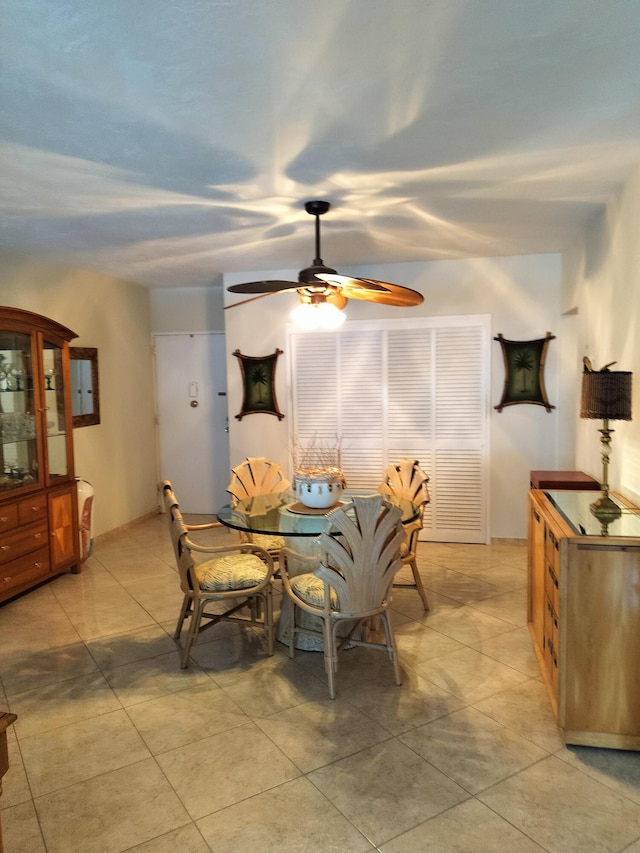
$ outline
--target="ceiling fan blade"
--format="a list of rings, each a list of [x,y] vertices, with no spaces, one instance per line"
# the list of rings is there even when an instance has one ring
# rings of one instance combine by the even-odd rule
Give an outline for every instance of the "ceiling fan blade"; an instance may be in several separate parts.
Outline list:
[[[264,298],[275,294],[279,292],[287,292],[283,290],[283,291],[266,292],[256,295],[244,300],[224,306],[224,310],[238,307]]]
[[[300,285],[296,282],[277,280],[265,280],[261,281],[251,282],[234,285],[227,288],[228,292],[241,293],[256,293],[265,294],[274,293],[286,290],[296,290]]]
[[[315,274],[316,278],[341,288],[345,296],[356,298],[367,298],[362,295],[357,295],[357,291],[361,294],[364,289],[370,292],[383,292],[387,290],[387,284],[366,279],[355,278],[335,273],[321,273],[319,272]]]
[[[419,292],[402,286],[370,279],[349,277],[336,274],[317,274],[317,277],[339,286],[346,297],[401,307],[409,307],[423,303],[423,296]]]
[[[366,295],[354,298],[363,298],[377,303],[400,307],[411,307],[421,304],[424,300],[424,296],[420,293],[410,288],[385,282],[379,282],[375,281],[374,283],[382,285],[386,292],[370,291],[364,291]],[[371,283],[373,281],[368,279],[361,280]]]

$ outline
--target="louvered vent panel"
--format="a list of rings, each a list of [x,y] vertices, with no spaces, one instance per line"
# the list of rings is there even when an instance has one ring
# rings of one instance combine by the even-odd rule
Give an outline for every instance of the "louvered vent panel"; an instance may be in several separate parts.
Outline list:
[[[341,402],[340,421],[340,432],[343,450],[343,461],[360,448],[367,447],[374,448],[379,451],[383,447],[384,439],[384,422],[382,368],[381,333],[375,332],[363,332],[358,334],[353,333],[341,335],[340,348]]]
[[[438,451],[436,455],[436,469],[437,495],[434,503],[435,511],[434,521],[435,527],[453,530],[481,531],[484,524],[484,512],[482,464],[482,453],[478,451]]]
[[[387,391],[388,397],[387,436],[390,447],[404,444],[413,437],[422,441],[432,436],[433,404],[432,384],[431,329],[388,332],[387,338]]]
[[[333,335],[319,333],[312,335],[296,335],[295,340],[294,383],[295,431],[298,443],[302,446],[308,446],[313,441],[330,447],[335,443],[337,433],[336,426],[339,414],[339,399],[336,386],[337,380],[337,352]]]
[[[435,372],[437,421],[436,426],[437,439],[457,442],[482,440],[484,433],[484,413],[483,396],[484,392],[482,348],[482,333],[480,329],[471,327],[454,329],[438,329],[436,337],[436,359]]]

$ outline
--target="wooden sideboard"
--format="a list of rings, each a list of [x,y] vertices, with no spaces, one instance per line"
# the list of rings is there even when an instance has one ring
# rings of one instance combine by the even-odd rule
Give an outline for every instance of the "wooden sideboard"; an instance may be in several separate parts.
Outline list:
[[[610,525],[607,536],[601,535],[599,523],[588,508],[596,496],[593,492],[565,491],[549,492],[532,489],[529,493],[528,550],[528,623],[534,647],[553,710],[566,743],[640,751],[640,511],[617,495],[613,496],[624,509],[621,518]]]

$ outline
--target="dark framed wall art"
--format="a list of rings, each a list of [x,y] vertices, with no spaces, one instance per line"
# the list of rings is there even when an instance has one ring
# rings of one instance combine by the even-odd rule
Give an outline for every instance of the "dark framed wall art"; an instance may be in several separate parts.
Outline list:
[[[241,412],[235,416],[239,421],[247,414],[265,413],[275,415],[280,420],[284,418],[284,414],[279,411],[275,390],[275,374],[277,358],[283,351],[277,348],[274,353],[266,356],[256,357],[244,355],[237,349],[233,353],[238,359],[242,375],[243,385],[243,399]]]
[[[500,333],[495,338],[501,345],[505,370],[505,379],[501,402],[494,407],[500,413],[505,406],[520,404],[532,404],[544,406],[549,413],[555,406],[549,403],[544,383],[544,367],[548,344],[556,337],[547,331],[545,338],[523,341],[506,340]]]

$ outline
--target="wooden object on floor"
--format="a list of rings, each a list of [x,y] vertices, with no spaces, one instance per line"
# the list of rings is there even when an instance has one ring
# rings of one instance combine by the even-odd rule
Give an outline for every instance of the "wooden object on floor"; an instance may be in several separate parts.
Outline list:
[[[17,719],[17,715],[7,712],[0,712],[0,798],[2,794],[2,779],[6,773],[9,767],[7,738],[7,729]],[[4,850],[2,837],[1,816],[1,802],[0,804],[0,853]]]
[[[69,344],[75,333],[56,322],[31,312],[0,306],[0,601],[4,601],[62,572],[79,570],[78,506],[73,454],[72,411],[70,387]]]
[[[550,470],[532,470],[530,473],[530,485],[532,489],[561,490],[591,490],[596,491],[600,490],[600,485],[597,480],[581,471],[567,470],[558,471]]]
[[[583,506],[582,521],[576,524],[578,513],[569,524],[569,514],[561,512],[553,503],[563,494],[531,489],[529,496],[528,581],[528,623],[534,647],[554,713],[566,743],[640,751],[640,545],[640,535],[597,535],[598,525],[588,518],[594,492],[572,493],[570,503]],[[640,531],[640,519],[631,512],[633,508],[614,494],[627,508],[620,524]],[[581,533],[582,523],[589,525],[589,534]]]

